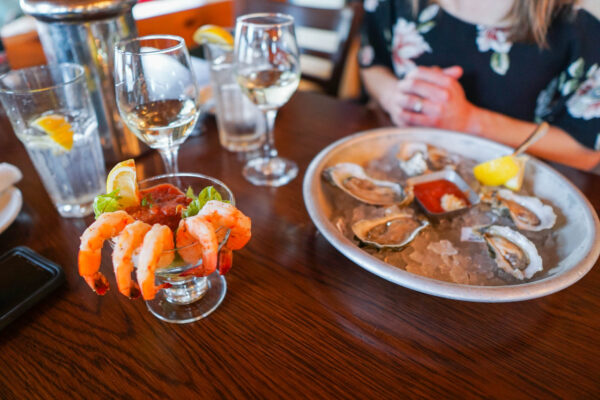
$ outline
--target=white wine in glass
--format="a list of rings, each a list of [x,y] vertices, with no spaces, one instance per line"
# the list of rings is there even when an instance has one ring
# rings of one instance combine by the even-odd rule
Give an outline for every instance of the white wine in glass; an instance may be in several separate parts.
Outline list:
[[[194,101],[190,99],[180,100],[172,99],[154,101],[136,106],[132,109],[123,113],[123,117],[128,127],[139,137],[151,147],[156,148],[168,147],[172,145],[179,145],[184,141],[196,121],[197,109]]]
[[[277,109],[286,103],[297,88],[299,83],[299,75],[291,71],[284,71],[273,68],[272,69],[258,70],[254,71],[252,70],[245,75],[238,74],[238,82],[247,96],[261,109]]]
[[[272,186],[280,186],[286,184],[297,176],[298,168],[295,162],[279,157],[274,145],[273,128],[278,109],[286,103],[298,87],[300,76],[298,49],[294,31],[293,17],[283,14],[258,13],[239,17],[236,22],[234,58],[238,83],[248,98],[258,106],[265,115],[267,126],[267,140],[265,144],[263,156],[249,161],[243,171],[245,178],[255,185]]]
[[[179,147],[191,133],[197,120],[200,106],[197,85],[184,40],[180,37],[168,35],[153,35],[122,41],[115,45],[115,88],[119,112],[126,125],[137,137],[151,147],[158,150],[163,160],[167,173],[178,173],[177,156]]]

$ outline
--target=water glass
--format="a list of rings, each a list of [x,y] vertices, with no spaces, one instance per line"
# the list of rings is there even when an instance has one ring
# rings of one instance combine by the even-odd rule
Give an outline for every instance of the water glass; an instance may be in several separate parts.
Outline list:
[[[232,63],[221,60],[211,65],[211,76],[215,101],[217,122],[220,142],[223,147],[230,151],[236,152],[256,150],[261,147],[265,140],[266,126],[264,118],[258,107],[249,100],[242,92],[236,80]]]
[[[62,217],[82,217],[91,213],[94,197],[105,191],[105,169],[103,155],[98,133],[98,125],[96,115],[91,103],[87,87],[84,68],[76,64],[65,63],[56,65],[42,66],[12,71],[0,76],[0,99],[10,120],[16,135],[23,143],[49,195]]]
[[[266,125],[265,120],[259,108],[244,95],[236,79],[233,60],[233,50],[216,49],[214,45],[204,45],[211,50],[205,52],[209,54],[211,78],[215,102],[216,115],[220,144],[229,151],[239,152],[258,150],[264,143],[266,136]]]

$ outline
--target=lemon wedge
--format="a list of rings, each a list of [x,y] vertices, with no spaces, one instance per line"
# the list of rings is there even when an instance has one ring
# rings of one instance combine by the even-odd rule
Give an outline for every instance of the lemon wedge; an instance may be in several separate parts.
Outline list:
[[[123,209],[132,206],[139,205],[140,201],[140,196],[137,181],[137,177],[134,159],[128,159],[117,164],[112,168],[108,175],[106,185],[108,194],[119,188],[118,194],[119,198],[119,204]]]
[[[497,186],[502,185],[517,175],[520,169],[519,165],[513,156],[505,156],[499,158],[484,162],[474,167],[473,171],[475,178],[483,184],[489,186]]]
[[[73,131],[71,125],[64,116],[57,114],[48,114],[50,115],[41,116],[34,120],[31,125],[36,128],[44,132],[56,143],[69,152],[73,145]]]
[[[519,191],[522,186],[524,174],[526,166],[526,162],[528,161],[529,157],[524,155],[515,157],[514,158],[519,167],[519,171],[515,176],[504,183],[504,186],[514,191]]]
[[[226,30],[220,26],[208,24],[202,26],[196,30],[193,36],[193,40],[198,44],[202,44],[206,43],[211,44],[215,44],[220,46],[229,48],[233,47],[234,39],[232,35]]]

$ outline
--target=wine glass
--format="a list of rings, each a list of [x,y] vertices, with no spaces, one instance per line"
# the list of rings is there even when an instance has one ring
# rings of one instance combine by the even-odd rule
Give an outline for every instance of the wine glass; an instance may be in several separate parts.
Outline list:
[[[123,41],[115,44],[115,84],[117,103],[120,115],[127,126],[136,136],[150,147],[158,150],[163,160],[167,173],[178,173],[177,157],[179,147],[191,133],[198,117],[200,108],[198,90],[189,55],[184,41],[181,37],[169,35],[152,35]]]
[[[259,108],[265,116],[267,127],[267,139],[263,148],[264,156],[248,161],[243,170],[243,174],[247,180],[256,185],[267,186],[280,186],[288,183],[298,174],[298,168],[295,162],[279,157],[274,145],[273,128],[278,109],[287,102],[298,87],[300,76],[300,69],[297,44],[294,31],[294,21],[291,16],[283,14],[258,13],[238,17],[236,23],[234,55],[237,80],[243,91]]]

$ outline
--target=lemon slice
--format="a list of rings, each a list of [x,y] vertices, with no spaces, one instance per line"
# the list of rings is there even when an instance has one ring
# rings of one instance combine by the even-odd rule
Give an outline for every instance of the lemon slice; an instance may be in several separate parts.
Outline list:
[[[140,197],[137,182],[137,177],[134,159],[128,159],[117,164],[112,168],[108,175],[106,185],[107,189],[107,193],[111,193],[118,188],[119,203],[122,208],[139,205],[140,201]]]
[[[234,38],[228,31],[221,27],[216,25],[212,25],[204,25],[197,29],[193,35],[193,39],[196,43],[201,44],[207,43],[211,44],[215,44],[220,46],[229,48],[233,47],[234,42]]]
[[[519,173],[519,165],[512,156],[505,156],[482,163],[474,167],[473,171],[475,178],[483,184],[489,186],[497,186],[502,185],[514,177]]]
[[[519,171],[515,176],[504,183],[504,186],[514,191],[519,191],[522,186],[524,174],[526,166],[526,163],[529,158],[528,156],[523,155],[515,157],[514,158],[519,167]]]
[[[51,114],[39,117],[32,122],[32,126],[44,132],[56,143],[69,152],[73,145],[73,131],[71,126],[64,116],[57,114]]]

